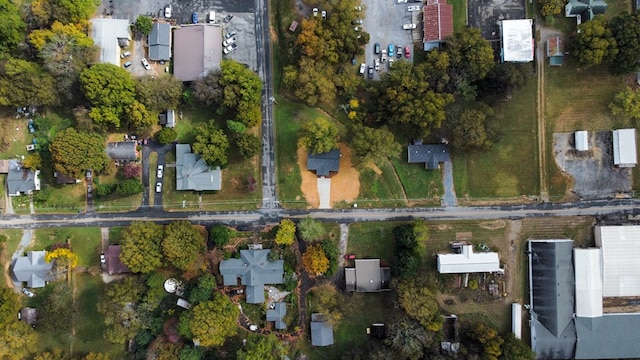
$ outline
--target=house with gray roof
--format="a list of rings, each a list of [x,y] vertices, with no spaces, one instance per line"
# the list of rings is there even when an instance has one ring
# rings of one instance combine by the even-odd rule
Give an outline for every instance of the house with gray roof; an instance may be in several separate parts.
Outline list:
[[[38,309],[29,307],[25,307],[20,309],[20,313],[19,320],[24,322],[28,324],[29,325],[34,326],[37,324],[38,320]]]
[[[380,267],[380,259],[355,259],[355,268],[345,268],[346,291],[367,292],[374,292],[389,291],[390,289],[391,272],[389,267]]]
[[[308,154],[307,165],[308,170],[315,172],[317,176],[329,176],[331,172],[337,172],[339,169],[341,154],[339,149],[335,149],[328,152],[323,153],[319,154]]]
[[[169,128],[174,128],[176,124],[175,117],[175,111],[173,110],[168,110],[164,113],[159,114],[159,124]]]
[[[276,329],[281,330],[286,329],[286,323],[284,322],[284,318],[286,315],[286,304],[282,302],[277,302],[272,304],[273,309],[268,309],[266,315],[266,321],[269,322],[273,321]]]
[[[135,141],[124,141],[122,142],[111,142],[107,143],[107,147],[106,152],[108,157],[115,161],[133,161],[137,160],[137,152],[136,148],[137,144]]]
[[[440,164],[450,160],[450,154],[448,146],[444,144],[422,144],[422,141],[414,141],[415,143],[408,146],[408,163],[424,163],[426,169],[439,169]]]
[[[7,183],[8,195],[13,197],[22,195],[30,194],[35,190],[40,190],[40,180],[39,178],[40,170],[32,170],[23,168],[21,163],[16,160],[9,160],[9,170],[7,176]]]
[[[26,287],[33,288],[40,288],[45,286],[47,282],[54,280],[54,277],[52,271],[52,263],[47,263],[45,260],[46,251],[42,250],[43,251],[30,251],[24,256],[18,257],[14,262],[12,269],[14,280],[19,282],[26,283]]]
[[[595,16],[605,14],[608,6],[606,2],[602,0],[569,0],[565,6],[565,17],[576,17],[577,23],[578,25],[582,23],[593,19]]]
[[[221,261],[219,268],[223,279],[224,286],[237,286],[239,278],[241,284],[246,286],[246,302],[255,304],[265,302],[264,285],[269,284],[284,284],[284,279],[283,260],[270,261],[268,257],[270,249],[250,249],[240,251],[240,259],[230,259]]]
[[[158,61],[162,60],[166,61],[171,59],[171,27],[169,23],[157,23],[157,22],[152,25],[152,29],[148,37],[149,55],[150,60]]]
[[[315,313],[311,315],[311,322],[310,326],[311,334],[311,340],[312,346],[328,346],[334,344],[333,333],[333,328],[331,323],[324,314]]]
[[[210,168],[199,154],[191,153],[191,146],[188,144],[176,144],[176,190],[183,190],[208,191],[216,191],[221,190],[222,180],[220,167]]]

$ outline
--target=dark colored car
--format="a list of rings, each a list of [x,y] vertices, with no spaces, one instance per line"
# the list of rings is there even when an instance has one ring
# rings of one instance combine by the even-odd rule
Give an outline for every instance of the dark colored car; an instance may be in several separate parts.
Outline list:
[[[356,65],[356,56],[354,55],[351,60],[352,65]]]
[[[374,48],[374,52],[375,54],[379,54],[380,52],[380,45],[379,43],[375,43]]]
[[[231,20],[234,16],[233,14],[230,14],[226,16],[223,21],[226,23],[230,22]]]
[[[402,56],[402,48],[399,44],[396,48],[396,53],[397,58],[401,58]]]
[[[373,79],[374,69],[374,67],[373,66],[369,66],[368,69],[368,77],[369,79]]]

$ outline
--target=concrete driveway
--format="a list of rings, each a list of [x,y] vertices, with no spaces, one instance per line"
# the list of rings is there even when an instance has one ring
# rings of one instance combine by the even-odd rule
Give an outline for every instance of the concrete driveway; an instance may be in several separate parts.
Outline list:
[[[411,0],[407,3],[397,4],[395,0],[363,0],[364,9],[365,16],[363,20],[363,29],[370,34],[370,41],[365,50],[365,57],[366,65],[370,66],[374,65],[374,59],[381,56],[374,54],[374,44],[379,43],[382,49],[387,49],[390,43],[395,47],[399,45],[403,48],[408,45],[413,53],[413,48],[412,31],[403,29],[401,25],[414,22],[414,17],[422,13],[418,12],[410,12],[406,9],[411,5],[422,5]],[[386,63],[381,63],[380,71],[374,73],[374,80],[378,80],[381,73],[388,70],[388,62]],[[407,59],[403,56],[397,59],[394,48],[394,61],[411,61],[412,57]],[[421,22],[417,24],[417,30],[421,30]]]
[[[330,195],[331,189],[331,178],[319,177],[317,180],[317,187],[319,195],[319,209],[330,209],[331,207]]]

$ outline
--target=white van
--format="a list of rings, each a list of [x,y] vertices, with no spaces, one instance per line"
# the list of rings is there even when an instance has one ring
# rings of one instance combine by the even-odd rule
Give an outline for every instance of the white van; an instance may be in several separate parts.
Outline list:
[[[211,23],[215,23],[216,21],[216,12],[214,11],[210,11],[208,17],[208,22]]]

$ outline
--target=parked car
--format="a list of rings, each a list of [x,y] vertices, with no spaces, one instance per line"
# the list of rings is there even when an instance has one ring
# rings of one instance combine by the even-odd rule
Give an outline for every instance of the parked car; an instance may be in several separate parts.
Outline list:
[[[34,293],[30,291],[30,290],[26,288],[22,288],[22,290],[21,290],[23,294],[29,297],[34,297]]]
[[[151,70],[151,67],[146,58],[142,58],[141,62],[146,70]]]
[[[157,183],[155,189],[156,193],[160,193],[162,190],[162,183]]]
[[[208,17],[208,22],[211,23],[215,23],[216,21],[216,12],[214,11],[210,11]]]
[[[407,0],[396,0],[396,3],[400,4],[403,3],[407,3]]]
[[[405,54],[406,59],[407,58],[410,58],[411,54],[411,51],[409,46],[405,46],[404,50]]]
[[[418,5],[412,5],[408,6],[407,10],[410,12],[416,11],[420,11],[420,6]]]
[[[354,31],[358,32],[359,30],[360,32],[360,28],[357,26],[355,26],[354,29]]]
[[[395,49],[393,45],[391,44],[389,44],[388,47],[388,53],[389,57],[393,57],[394,55],[394,49]]]
[[[162,178],[163,176],[163,172],[164,166],[162,165],[158,165],[157,170],[157,178]]]
[[[104,253],[103,252],[100,256],[100,260],[101,264],[105,264],[106,262],[106,258]]]
[[[230,22],[231,20],[234,16],[233,14],[228,14],[224,19],[223,21],[226,23]]]
[[[313,8],[312,12],[314,17],[316,17],[317,16],[319,11],[318,8]]]
[[[390,70],[391,69],[393,62],[394,64],[394,59],[392,58],[390,58],[388,62],[388,66]]]
[[[233,51],[237,49],[237,45],[238,44],[234,43],[228,46],[223,49],[223,52],[225,55],[228,54]]]
[[[408,30],[414,29],[416,28],[416,24],[414,23],[408,23],[403,25],[403,29]]]
[[[387,58],[387,53],[386,49],[383,49],[381,55],[381,61],[382,63],[386,62]]]
[[[401,58],[402,56],[402,46],[398,45],[397,44],[396,50],[397,58]]]
[[[35,133],[35,128],[34,121],[33,119],[29,119],[28,122],[28,129],[31,134]]]
[[[322,19],[326,19],[327,17],[327,12],[323,10],[321,13]]]
[[[237,34],[237,31],[235,30],[231,30],[233,31],[228,31],[225,36],[226,39],[228,39]]]
[[[193,24],[197,24],[198,22],[198,16],[196,12],[192,13],[192,22]]]
[[[92,179],[92,170],[87,170],[86,173],[86,179],[87,181],[91,181]]]
[[[380,53],[380,45],[379,43],[375,43],[374,46],[374,54],[376,54],[376,55]]]
[[[223,46],[226,47],[236,42],[236,38],[234,37],[232,37],[227,39],[223,42]]]
[[[359,70],[359,74],[362,75],[365,73],[366,65],[367,64],[362,63],[360,66]]]
[[[354,260],[356,257],[356,255],[354,254],[345,254],[344,257],[345,260]]]
[[[130,56],[131,54],[131,52],[129,51],[127,51],[121,54],[121,58],[123,59]]]
[[[360,6],[355,6],[355,8],[353,8],[357,11],[362,11],[362,7]]]
[[[374,67],[373,66],[369,66],[368,71],[368,77],[369,79],[373,79],[374,69]]]
[[[130,61],[128,61],[124,63],[123,66],[125,68],[127,68],[131,66],[132,64],[132,62]]]
[[[351,61],[352,65],[354,65],[355,67],[356,63],[357,60],[355,55],[353,55]]]
[[[169,3],[169,5],[166,5],[164,9],[164,14],[165,18],[171,18],[172,14],[172,7]]]
[[[374,67],[376,71],[379,71],[380,69],[380,61],[377,57],[374,61]]]
[[[363,24],[363,20],[361,19],[357,19],[352,21],[352,25],[359,25]]]

